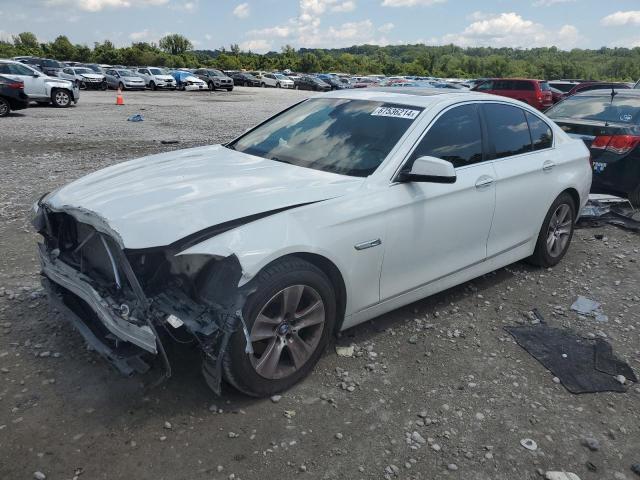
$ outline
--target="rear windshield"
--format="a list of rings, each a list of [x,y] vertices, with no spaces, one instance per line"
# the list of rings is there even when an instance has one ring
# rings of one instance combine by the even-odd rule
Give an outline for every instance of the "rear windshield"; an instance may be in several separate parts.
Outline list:
[[[632,124],[640,124],[640,96],[635,97],[616,95],[612,101],[610,96],[580,96],[571,96],[545,112],[547,116],[553,119],[565,119],[570,118],[574,119]]]
[[[313,99],[304,102],[280,114],[227,146],[232,149],[260,157],[304,167],[351,176],[366,177],[375,171],[423,109],[419,107],[388,104],[384,102],[343,99]]]
[[[76,74],[93,74],[94,72],[94,71],[88,68],[75,68],[74,70]]]
[[[124,77],[131,76],[135,76],[135,75],[132,71],[128,70],[117,70],[117,72],[122,76],[126,76]]]
[[[549,91],[551,90],[549,84],[546,82],[540,82],[539,84],[542,91]]]
[[[550,86],[559,90],[565,93],[569,92],[576,84],[571,83],[553,82],[552,82],[548,84],[550,85]]]

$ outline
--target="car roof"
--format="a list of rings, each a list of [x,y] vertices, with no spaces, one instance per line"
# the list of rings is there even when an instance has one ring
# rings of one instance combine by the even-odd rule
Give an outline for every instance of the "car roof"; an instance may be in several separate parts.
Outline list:
[[[614,88],[610,89],[599,89],[580,92],[570,97],[596,97],[594,96],[603,97],[611,97],[611,90],[615,91],[617,96],[640,97],[640,89],[630,89],[632,88],[616,89]]]
[[[517,102],[505,97],[476,92],[472,92],[464,90],[457,90],[430,88],[418,88],[406,87],[401,89],[392,87],[373,87],[375,88],[337,90],[323,94],[322,98],[339,98],[385,102],[425,107],[437,102],[447,101],[452,100],[457,102],[461,101],[476,100],[493,100],[504,101],[516,104]]]

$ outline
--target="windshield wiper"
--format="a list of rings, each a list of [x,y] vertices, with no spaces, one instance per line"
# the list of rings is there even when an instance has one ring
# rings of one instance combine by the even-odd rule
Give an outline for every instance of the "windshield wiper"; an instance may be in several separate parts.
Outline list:
[[[275,161],[288,164],[292,164],[292,162],[287,160],[284,160],[280,158],[276,157],[272,157],[267,159]]]

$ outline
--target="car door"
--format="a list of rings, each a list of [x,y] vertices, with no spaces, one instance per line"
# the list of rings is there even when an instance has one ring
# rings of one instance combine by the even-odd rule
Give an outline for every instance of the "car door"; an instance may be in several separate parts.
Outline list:
[[[487,244],[495,205],[495,174],[492,162],[487,160],[484,152],[485,136],[478,108],[475,102],[451,107],[440,114],[430,126],[409,157],[408,161],[403,168],[409,168],[415,158],[422,156],[432,156],[449,161],[454,165],[457,177],[455,183],[450,184],[418,182],[393,184],[389,187],[387,204],[391,206],[386,223],[385,249],[380,288],[381,300],[390,299],[445,278],[485,260]]]
[[[43,98],[47,97],[47,94],[44,79],[43,81],[44,74],[19,63],[8,63],[8,69],[11,77],[24,83],[24,90],[26,94],[33,98]]]
[[[490,257],[501,254],[524,245],[536,238],[545,215],[554,198],[555,182],[549,181],[555,166],[553,159],[553,141],[552,130],[546,122],[539,116],[516,106],[503,103],[482,103],[482,110],[487,129],[489,155],[493,160],[496,176],[496,208],[486,254]]]
[[[115,88],[117,85],[117,81],[115,77],[115,71],[110,69],[105,71],[105,76],[108,86],[111,87]]]
[[[61,78],[72,81],[75,81],[75,76],[74,71],[70,68],[65,68],[61,71],[60,76]]]

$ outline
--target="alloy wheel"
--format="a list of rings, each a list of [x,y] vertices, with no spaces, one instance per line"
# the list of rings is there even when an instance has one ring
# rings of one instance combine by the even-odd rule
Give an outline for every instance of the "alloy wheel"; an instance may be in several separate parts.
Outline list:
[[[6,116],[8,115],[10,111],[10,107],[9,103],[5,100],[4,99],[0,99],[0,117]]]
[[[557,257],[563,253],[569,241],[572,231],[573,217],[571,207],[565,203],[559,205],[551,217],[548,228],[546,245],[549,255],[553,257]]]
[[[250,331],[250,339],[254,353],[250,355],[251,364],[257,373],[265,379],[279,379],[289,376],[304,366],[316,349],[322,337],[326,318],[324,302],[316,290],[306,285],[292,285],[281,290],[268,300],[257,316]]]
[[[64,91],[57,91],[55,94],[55,101],[56,105],[61,106],[66,106],[70,103],[70,99],[69,94]]]

